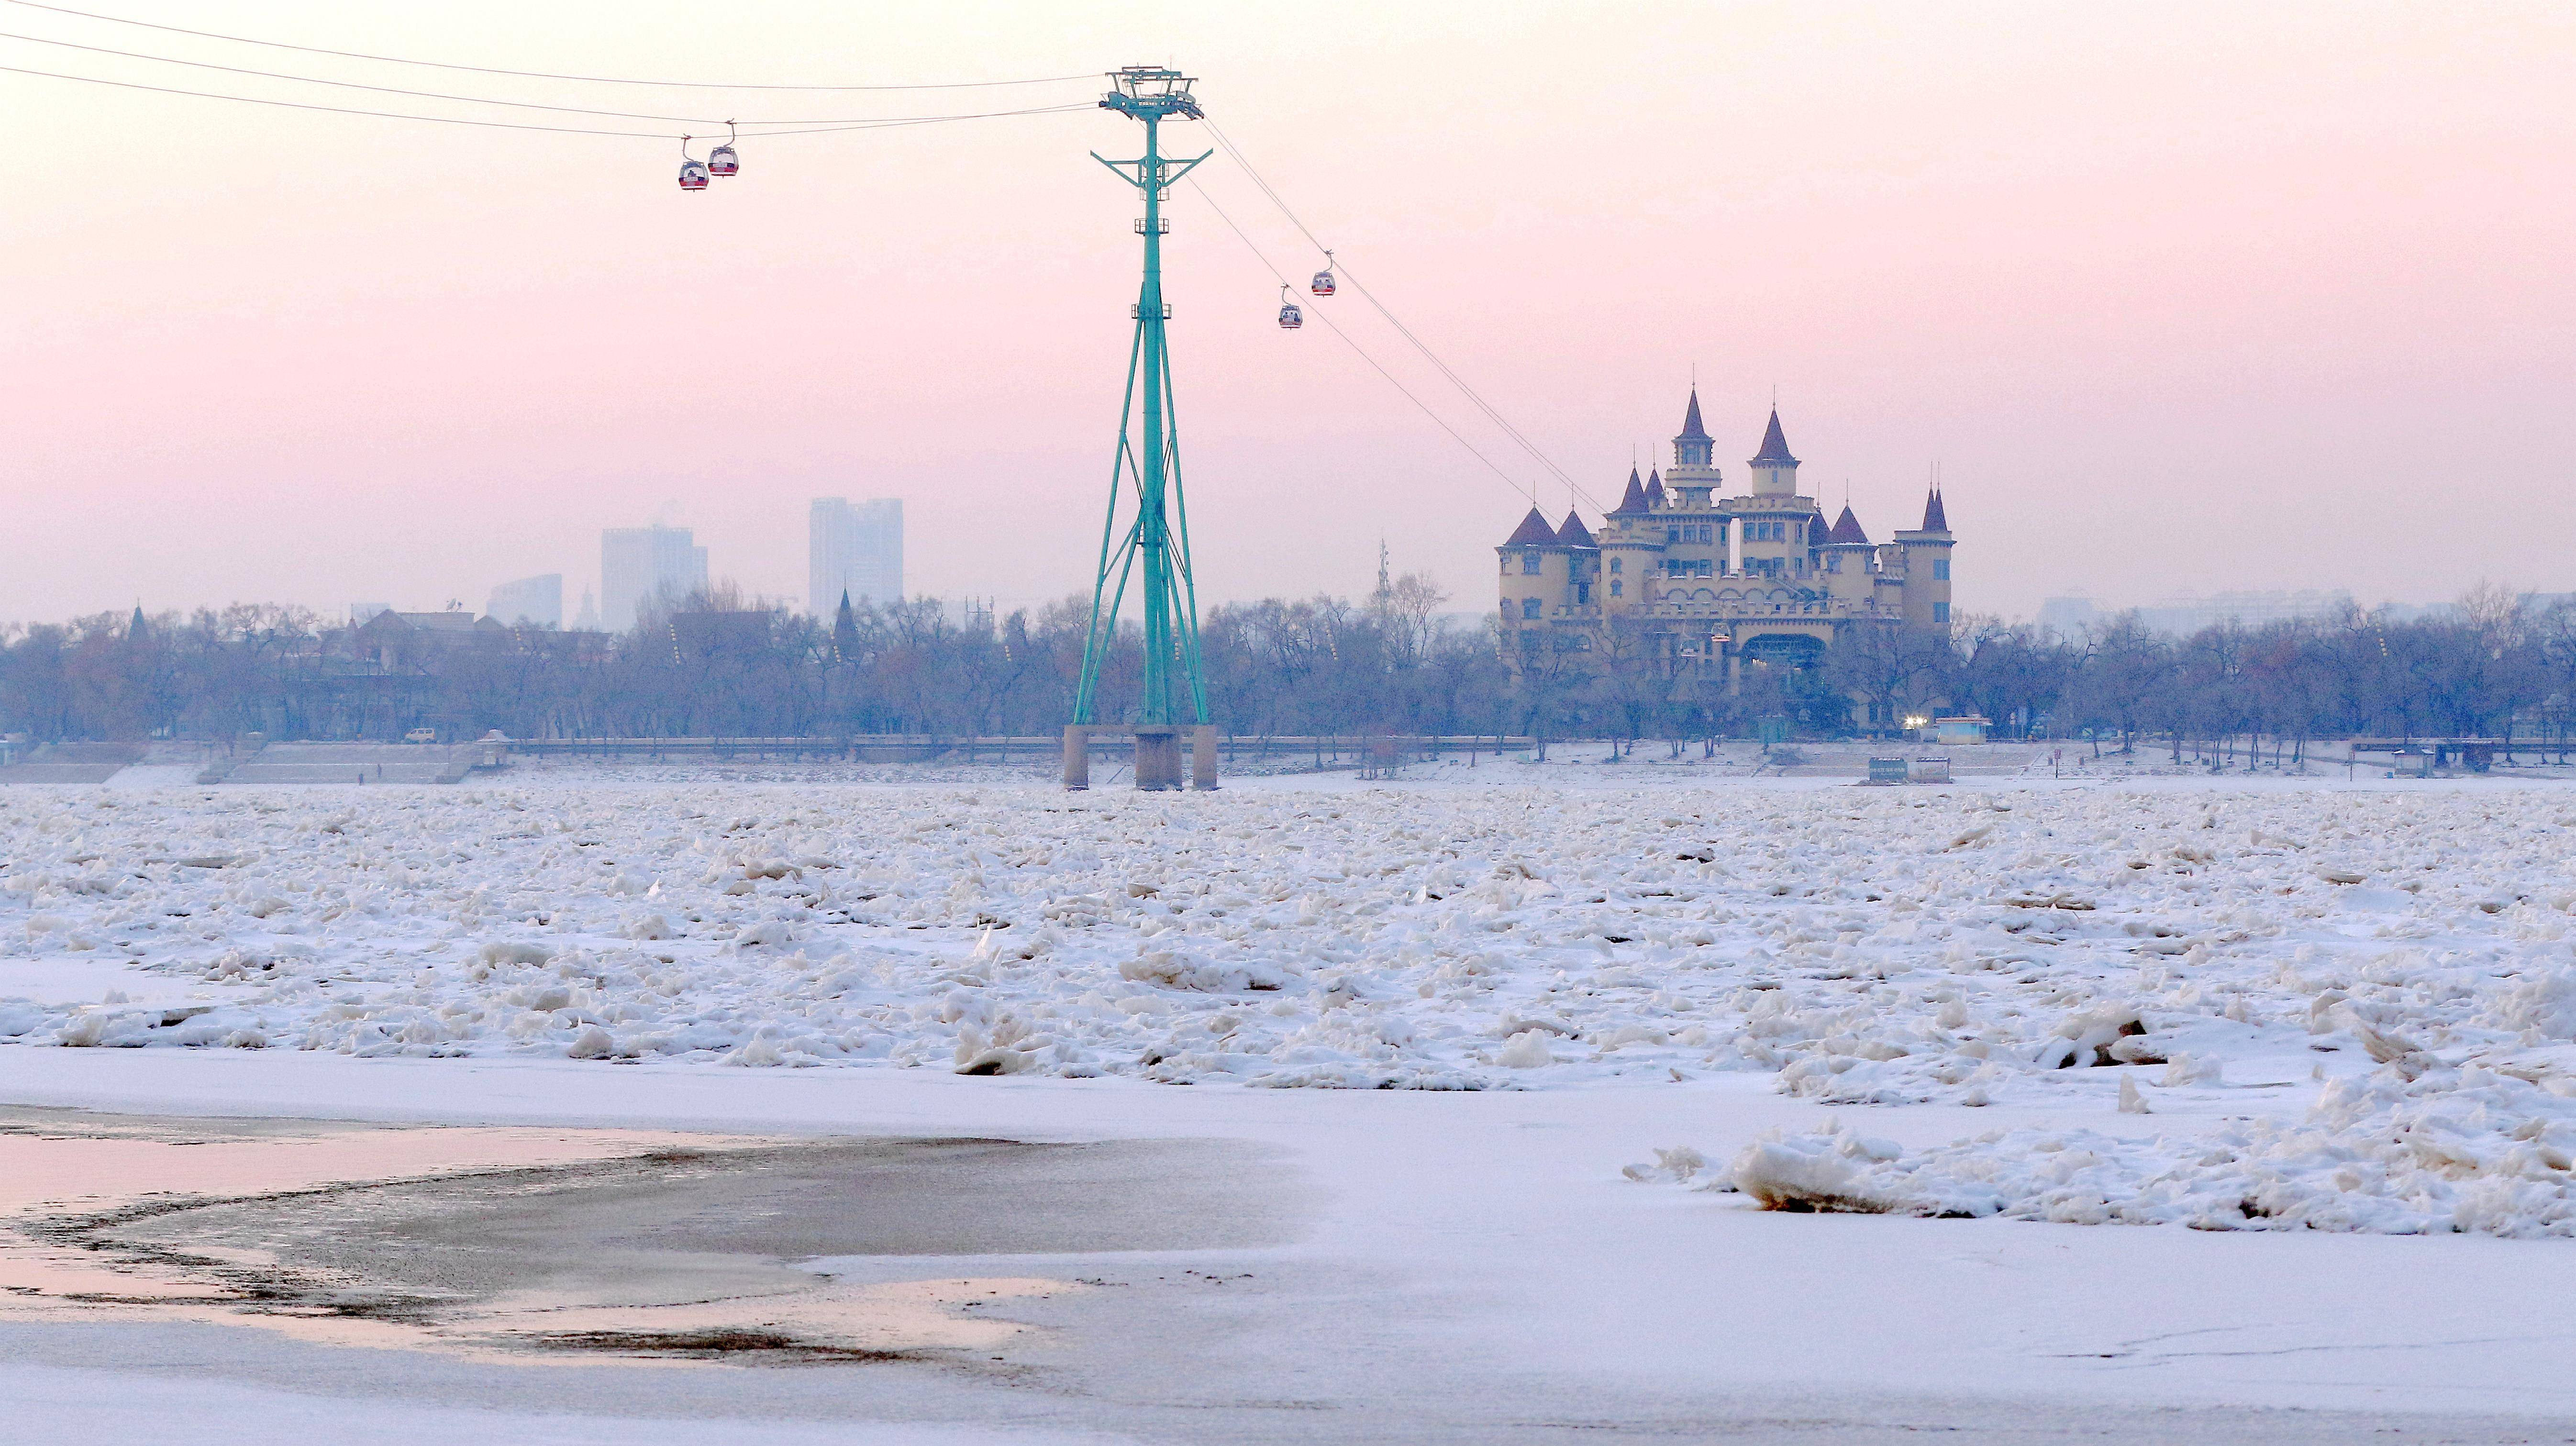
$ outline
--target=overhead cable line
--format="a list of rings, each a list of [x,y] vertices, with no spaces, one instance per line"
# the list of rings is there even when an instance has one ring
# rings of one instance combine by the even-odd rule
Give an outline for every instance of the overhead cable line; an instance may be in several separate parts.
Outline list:
[[[1215,121],[1208,120],[1209,131],[1242,170],[1316,250],[1325,252],[1336,273],[1348,280],[1380,315],[1463,395],[1497,427],[1573,492],[1605,514],[1609,509],[1548,456],[1385,305],[1353,272],[1347,262],[1334,259],[1334,254],[1295,213]]]
[[[897,91],[983,88],[1098,80],[1104,72],[1092,71],[1068,75],[984,81],[871,85],[806,85],[659,80],[537,72],[406,58],[301,45],[193,29],[40,3],[35,0],[4,0],[21,7],[86,19],[228,42],[349,59],[533,79],[687,89],[792,91]]]
[[[1319,309],[1315,317],[1335,332],[1338,338],[1418,409],[1500,479],[1529,499],[1534,508],[1539,505],[1535,490],[1509,474],[1415,394]],[[1267,270],[1286,288],[1291,283],[1194,177],[1188,183]]]
[[[47,45],[92,53],[223,72],[230,74],[462,103],[620,119],[651,120],[704,126],[735,125],[753,127],[804,125],[822,126],[869,123],[882,119],[916,119],[911,117],[740,119],[615,111],[416,90],[285,73],[110,48],[0,31],[0,39]]]
[[[0,72],[157,93],[328,113],[476,127],[586,135],[667,140],[677,138],[677,132],[603,129],[404,113],[200,91],[2,65]],[[757,132],[763,138],[864,130],[956,121],[1093,110],[1087,102],[1000,111],[823,124],[796,129]]]

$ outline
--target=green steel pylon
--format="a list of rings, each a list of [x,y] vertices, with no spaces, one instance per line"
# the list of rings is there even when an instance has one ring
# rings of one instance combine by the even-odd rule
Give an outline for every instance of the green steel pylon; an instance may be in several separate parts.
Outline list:
[[[1137,724],[1209,722],[1178,456],[1161,276],[1162,206],[1170,185],[1213,153],[1177,162],[1162,157],[1158,127],[1165,118],[1200,119],[1202,113],[1190,90],[1194,79],[1162,67],[1130,66],[1112,75],[1116,89],[1099,103],[1144,123],[1145,155],[1133,161],[1098,160],[1143,193],[1145,213],[1135,226],[1143,239],[1143,274],[1092,609],[1073,723],[1092,724],[1100,670],[1115,640],[1117,618],[1133,570],[1143,565],[1144,679]],[[1135,515],[1122,533],[1119,524],[1122,492],[1132,478]],[[1187,683],[1187,698],[1177,697],[1176,674]]]

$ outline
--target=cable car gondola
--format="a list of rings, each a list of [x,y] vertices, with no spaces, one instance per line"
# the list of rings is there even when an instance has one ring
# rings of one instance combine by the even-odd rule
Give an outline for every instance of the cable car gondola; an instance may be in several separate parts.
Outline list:
[[[728,120],[728,141],[712,150],[706,164],[708,172],[715,177],[730,177],[739,173],[739,158],[732,142],[739,137],[734,134],[735,122]]]
[[[684,191],[702,191],[709,185],[709,169],[706,164],[688,156],[687,149],[690,137],[682,136],[683,164],[679,170],[678,183]]]
[[[1326,250],[1327,266],[1313,275],[1311,283],[1312,293],[1319,297],[1328,297],[1334,295],[1336,288],[1335,276],[1332,267],[1332,251]]]
[[[1302,325],[1302,311],[1296,304],[1288,299],[1289,287],[1283,283],[1281,287],[1282,303],[1278,315],[1278,325],[1284,329],[1299,329]]]

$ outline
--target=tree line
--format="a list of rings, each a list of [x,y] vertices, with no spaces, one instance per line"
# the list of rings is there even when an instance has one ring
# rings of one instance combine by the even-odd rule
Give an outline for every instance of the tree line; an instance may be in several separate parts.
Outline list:
[[[2576,608],[2482,588],[2439,616],[2402,620],[2367,611],[2166,636],[2123,614],[2073,637],[2002,619],[1962,617],[1946,636],[1899,630],[1856,630],[1812,668],[1743,664],[1731,689],[1716,670],[1679,668],[1614,622],[1503,667],[1494,622],[1460,626],[1429,579],[1408,575],[1358,599],[1323,597],[1218,605],[1201,620],[1212,716],[1235,734],[1518,734],[1670,743],[1755,735],[1764,722],[1809,738],[1885,732],[1932,713],[1982,714],[2000,737],[2090,738],[2107,748],[2261,739],[2293,758],[2307,740],[2358,736],[2568,738],[2576,689]],[[446,636],[335,626],[306,609],[254,604],[152,617],[104,613],[60,624],[0,625],[0,729],[38,739],[396,738],[424,726],[456,740],[497,729],[512,737],[1047,735],[1068,720],[1080,668],[1089,600],[964,619],[931,600],[856,605],[838,618],[814,618],[717,588],[651,611],[625,635],[493,627]],[[1131,629],[1105,660],[1099,719],[1120,719],[1137,692],[1142,652]]]

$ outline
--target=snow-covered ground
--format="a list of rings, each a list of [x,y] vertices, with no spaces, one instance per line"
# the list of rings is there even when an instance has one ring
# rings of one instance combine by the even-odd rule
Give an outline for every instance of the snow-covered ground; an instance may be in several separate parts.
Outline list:
[[[1404,1289],[1473,1302],[1461,1341],[1554,1380],[1616,1377],[1660,1401],[1685,1382],[1803,1390],[2576,1414],[2565,1331],[2522,1320],[2576,1280],[2575,1249],[2550,1238],[2575,1233],[2576,1009],[2574,795],[2549,782],[2028,780],[1933,789],[1589,771],[1486,762],[1463,782],[1256,779],[1211,795],[1062,794],[1032,780],[869,786],[597,782],[568,769],[531,782],[438,789],[13,790],[0,795],[0,1036],[5,1102],[696,1126],[1240,1135],[1296,1151],[1334,1193],[1301,1260],[1420,1261]],[[1764,1213],[1753,1206],[2199,1226],[2142,1232]]]

